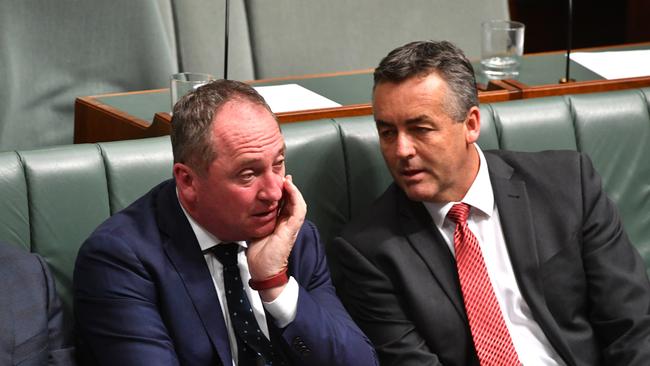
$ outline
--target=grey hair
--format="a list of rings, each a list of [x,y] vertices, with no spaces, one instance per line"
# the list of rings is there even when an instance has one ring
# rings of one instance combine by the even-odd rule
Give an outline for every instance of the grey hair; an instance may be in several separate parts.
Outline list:
[[[447,84],[450,92],[446,101],[446,110],[448,115],[456,121],[464,121],[470,109],[474,106],[478,106],[478,94],[473,67],[462,51],[458,47],[447,41],[417,41],[406,44],[391,51],[387,56],[383,58],[374,72],[374,83],[373,90],[379,84],[384,82],[399,83],[413,77],[424,77],[434,73],[443,79]]]

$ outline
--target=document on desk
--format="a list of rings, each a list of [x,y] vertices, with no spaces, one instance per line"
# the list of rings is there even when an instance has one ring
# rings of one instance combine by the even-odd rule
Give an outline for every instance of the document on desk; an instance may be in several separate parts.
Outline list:
[[[650,76],[650,50],[631,50],[629,51],[588,52],[577,52],[571,54],[571,59],[594,72],[607,79],[614,79],[645,76]]]
[[[297,84],[282,84],[284,85],[266,86],[260,86],[254,87],[264,98],[271,109],[275,113],[296,111],[338,107],[342,105]]]

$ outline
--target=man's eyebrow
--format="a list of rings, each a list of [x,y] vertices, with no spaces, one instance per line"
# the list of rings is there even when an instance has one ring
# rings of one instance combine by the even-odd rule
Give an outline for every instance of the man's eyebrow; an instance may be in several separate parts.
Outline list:
[[[432,122],[432,120],[429,116],[425,115],[420,115],[406,120],[405,124],[410,125],[419,123],[424,122]]]
[[[239,160],[235,160],[238,167],[244,167],[254,165],[259,163],[260,161],[260,159],[254,158],[246,158]]]
[[[406,125],[410,125],[425,122],[433,122],[433,120],[427,115],[418,115],[420,116],[413,117],[406,120],[405,123]],[[377,119],[375,119],[375,122],[378,127],[388,127],[393,125],[393,123],[392,123]]]
[[[257,164],[258,164],[263,161],[262,160],[258,158],[245,158],[241,159],[235,159],[236,164],[241,167],[249,166]],[[277,156],[285,156],[286,154],[286,144],[282,144],[284,145],[277,151]]]
[[[382,120],[375,119],[375,122],[378,127],[387,127],[392,126],[392,123],[387,122]]]

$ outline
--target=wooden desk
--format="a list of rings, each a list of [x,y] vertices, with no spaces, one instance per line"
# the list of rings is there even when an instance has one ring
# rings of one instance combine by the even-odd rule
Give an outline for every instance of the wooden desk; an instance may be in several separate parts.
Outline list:
[[[74,143],[80,143],[131,139],[166,135],[171,132],[171,118],[168,112],[170,102],[169,89],[160,89],[144,91],[110,94],[77,98],[75,102],[75,120]],[[650,86],[650,76],[615,80],[606,80],[575,62],[571,62],[572,76],[576,82],[561,85],[556,81],[564,75],[564,51],[539,54],[525,55],[522,62],[522,68],[519,80],[507,80],[490,83],[487,88],[478,73],[477,78],[479,85],[479,99],[481,103],[489,103],[526,98],[616,90]],[[249,82],[254,85],[272,85],[296,83],[341,104],[341,107],[281,113],[277,117],[282,124],[299,121],[346,117],[372,114],[371,103],[372,69],[356,71],[261,80]],[[641,49],[650,47],[650,43],[592,49],[588,50]]]
[[[84,143],[132,139],[168,135],[171,131],[171,115],[160,110],[169,109],[170,103],[169,89],[152,90],[100,95],[76,98],[75,105],[74,143]],[[251,85],[274,85],[290,83],[297,83],[305,87],[340,103],[341,107],[278,113],[277,116],[280,123],[288,123],[300,121],[368,115],[372,114],[370,95],[372,87],[372,69],[358,71],[250,81]],[[479,93],[479,102],[486,103],[518,99],[520,92],[517,87],[498,80],[490,86],[490,90],[484,90]],[[331,96],[334,90],[344,90],[343,95]]]

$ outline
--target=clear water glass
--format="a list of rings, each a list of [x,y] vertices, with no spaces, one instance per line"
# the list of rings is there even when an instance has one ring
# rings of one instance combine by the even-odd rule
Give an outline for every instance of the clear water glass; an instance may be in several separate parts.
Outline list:
[[[525,25],[520,22],[504,20],[490,20],[482,23],[481,69],[488,79],[517,79],[519,75],[521,62],[521,58],[523,54]]]

